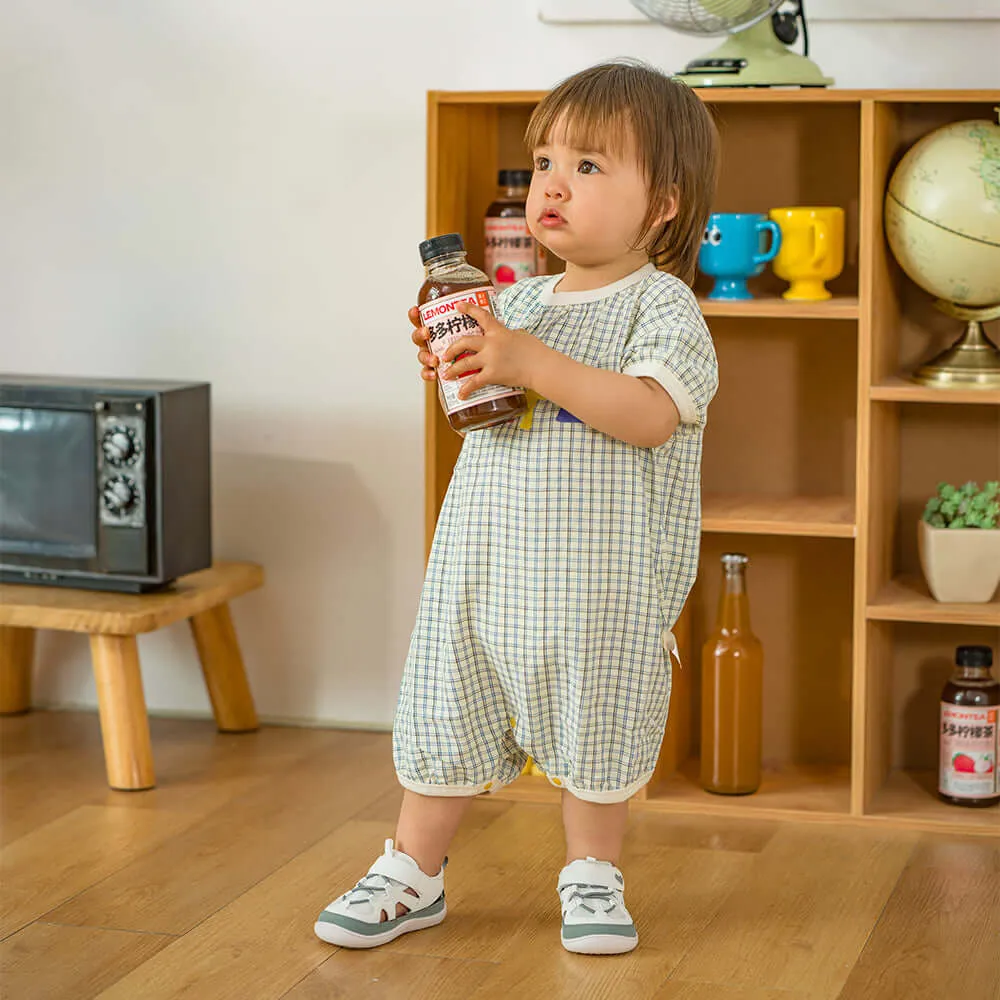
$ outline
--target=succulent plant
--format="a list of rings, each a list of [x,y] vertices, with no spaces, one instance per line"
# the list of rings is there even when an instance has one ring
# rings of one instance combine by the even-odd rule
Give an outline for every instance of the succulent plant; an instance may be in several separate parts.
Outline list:
[[[943,482],[938,485],[937,494],[928,500],[923,515],[923,520],[935,527],[953,529],[969,528],[982,529],[997,529],[1000,524],[1000,482],[987,482],[981,490],[976,482],[968,482],[959,488]]]

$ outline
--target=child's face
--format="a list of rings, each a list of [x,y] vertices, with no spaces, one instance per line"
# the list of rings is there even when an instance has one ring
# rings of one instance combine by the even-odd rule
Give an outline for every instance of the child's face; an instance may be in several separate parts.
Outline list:
[[[556,129],[547,143],[534,150],[534,170],[526,205],[527,224],[536,239],[558,257],[572,264],[585,267],[601,266],[633,256],[644,257],[644,253],[633,250],[648,210],[647,184],[631,143],[620,153],[590,151],[573,148],[565,140],[564,130]]]

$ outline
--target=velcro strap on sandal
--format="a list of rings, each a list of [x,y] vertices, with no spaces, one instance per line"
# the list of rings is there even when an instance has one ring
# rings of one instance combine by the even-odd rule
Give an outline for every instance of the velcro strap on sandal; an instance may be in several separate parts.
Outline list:
[[[380,875],[398,882],[415,891],[420,899],[428,903],[433,902],[443,891],[443,879],[440,875],[436,877],[427,876],[407,855],[400,856],[400,851],[392,855],[382,854],[369,869],[369,875]]]
[[[624,891],[624,879],[619,870],[612,865],[588,860],[576,860],[564,868],[560,874],[558,892],[572,885],[587,885],[604,887],[609,890]]]

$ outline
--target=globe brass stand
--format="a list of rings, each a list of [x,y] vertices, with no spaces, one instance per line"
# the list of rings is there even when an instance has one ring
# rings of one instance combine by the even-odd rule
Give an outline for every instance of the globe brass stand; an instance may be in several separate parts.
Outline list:
[[[985,333],[982,323],[1000,317],[1000,305],[975,308],[962,307],[939,299],[935,305],[945,314],[967,321],[965,333],[954,345],[917,369],[913,374],[913,380],[924,385],[940,388],[1000,389],[1000,350]]]

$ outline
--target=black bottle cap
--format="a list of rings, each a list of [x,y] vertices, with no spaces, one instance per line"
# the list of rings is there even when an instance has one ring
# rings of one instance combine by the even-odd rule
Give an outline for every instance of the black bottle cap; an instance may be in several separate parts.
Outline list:
[[[991,647],[982,645],[959,646],[956,651],[956,664],[965,667],[991,667],[993,662],[993,656]]]
[[[461,235],[457,233],[452,233],[435,237],[422,241],[419,245],[419,251],[422,263],[426,263],[434,258],[465,251],[464,243]]]
[[[499,186],[504,187],[529,187],[533,172],[529,169],[499,170],[498,179]]]

